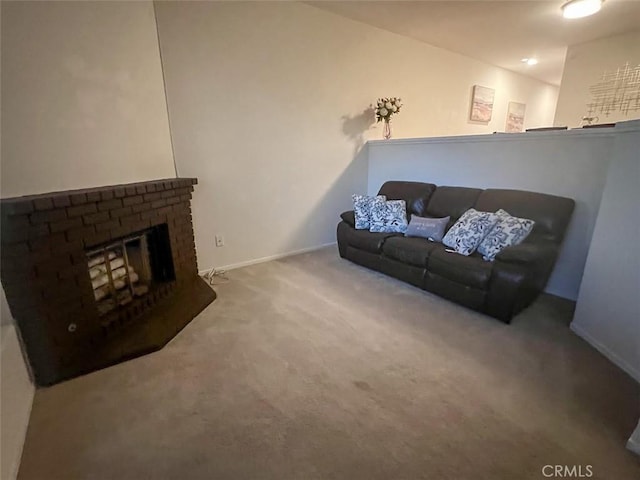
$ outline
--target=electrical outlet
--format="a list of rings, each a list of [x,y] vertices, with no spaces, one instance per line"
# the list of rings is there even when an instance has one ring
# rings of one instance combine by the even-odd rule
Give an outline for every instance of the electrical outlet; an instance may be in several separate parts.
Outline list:
[[[224,237],[221,235],[215,235],[215,243],[216,247],[223,247],[224,245]]]

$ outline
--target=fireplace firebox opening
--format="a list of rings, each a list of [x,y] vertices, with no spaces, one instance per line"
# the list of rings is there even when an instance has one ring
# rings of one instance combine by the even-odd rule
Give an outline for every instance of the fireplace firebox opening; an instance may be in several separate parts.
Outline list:
[[[175,280],[175,274],[171,252],[167,224],[162,224],[146,230],[87,250],[87,265],[98,313],[101,317],[113,311],[127,306],[136,298],[143,297],[159,286]]]

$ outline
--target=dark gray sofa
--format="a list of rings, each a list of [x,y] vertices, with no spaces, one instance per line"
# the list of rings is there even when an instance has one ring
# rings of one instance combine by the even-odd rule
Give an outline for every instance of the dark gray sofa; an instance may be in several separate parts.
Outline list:
[[[509,323],[514,316],[529,305],[544,288],[555,263],[575,203],[572,199],[539,193],[517,190],[489,189],[443,186],[420,182],[388,181],[378,191],[390,200],[403,199],[407,204],[407,216],[416,215],[426,217],[451,217],[448,230],[468,208],[494,212],[501,208],[515,216],[535,220],[533,232],[520,245],[508,247],[498,254],[494,262],[485,262],[477,252],[467,257],[446,251],[443,244],[420,238],[411,238],[395,233],[376,233],[355,229],[353,211],[344,212],[337,228],[337,238],[340,256],[361,265],[376,270],[463,305]]]

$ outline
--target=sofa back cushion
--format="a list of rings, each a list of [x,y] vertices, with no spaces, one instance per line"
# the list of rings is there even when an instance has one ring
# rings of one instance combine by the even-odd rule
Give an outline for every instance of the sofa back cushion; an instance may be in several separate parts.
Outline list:
[[[512,216],[534,220],[535,224],[532,232],[526,241],[535,241],[535,239],[544,238],[559,243],[561,242],[571,217],[575,204],[574,200],[568,198],[545,194],[518,190],[494,189],[487,189],[481,193],[474,206],[477,210],[495,212],[500,209],[504,209]]]
[[[434,184],[418,182],[402,181],[387,181],[381,187],[378,195],[384,195],[389,200],[404,200],[406,203],[406,212],[409,220],[412,214],[419,216],[426,216],[426,207],[432,195],[436,188]]]
[[[468,210],[473,207],[482,190],[473,188],[445,186],[439,186],[433,194],[427,206],[426,213],[424,216],[440,218],[449,216],[450,219],[447,230]]]

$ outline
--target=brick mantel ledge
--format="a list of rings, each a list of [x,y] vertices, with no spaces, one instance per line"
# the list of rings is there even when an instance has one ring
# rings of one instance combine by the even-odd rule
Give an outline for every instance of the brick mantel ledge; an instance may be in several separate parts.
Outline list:
[[[126,184],[52,192],[0,199],[2,207],[2,216],[26,213],[30,213],[36,210],[46,210],[58,207],[76,206],[101,200],[105,201],[132,195],[140,195],[178,188],[190,187],[197,184],[197,178],[170,178]]]

